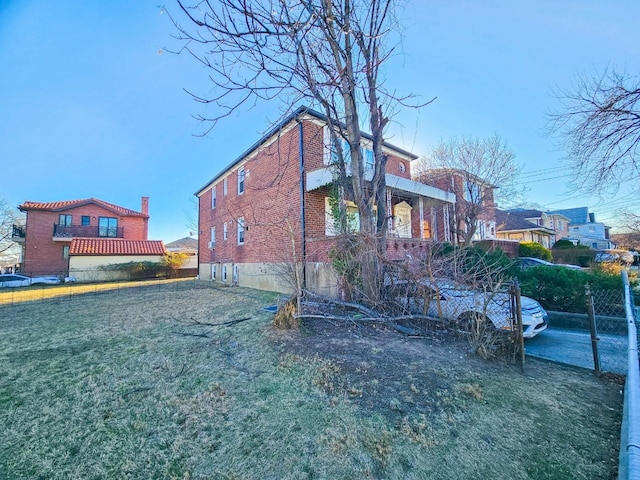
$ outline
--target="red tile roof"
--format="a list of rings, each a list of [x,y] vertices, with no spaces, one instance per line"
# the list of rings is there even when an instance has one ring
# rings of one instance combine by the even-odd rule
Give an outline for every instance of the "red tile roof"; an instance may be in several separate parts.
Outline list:
[[[69,253],[71,255],[164,255],[166,251],[162,241],[158,240],[131,240],[115,238],[74,238],[71,243]]]
[[[38,202],[26,201],[18,207],[21,211],[32,210],[59,211],[63,211],[72,208],[90,204],[95,204],[123,216],[146,217],[149,216],[140,212],[129,209],[94,198],[90,198],[88,199],[74,200],[51,202]]]

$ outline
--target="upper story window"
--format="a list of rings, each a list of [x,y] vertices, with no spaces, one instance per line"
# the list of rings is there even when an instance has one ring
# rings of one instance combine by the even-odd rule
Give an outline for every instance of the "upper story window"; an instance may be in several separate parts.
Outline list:
[[[90,226],[90,216],[82,216],[81,219],[81,225],[84,226]]]
[[[71,227],[72,225],[72,215],[60,214],[59,217],[59,225],[65,227]]]
[[[211,191],[211,208],[214,209],[216,208],[217,204],[217,190],[216,186],[214,186]]]
[[[328,125],[323,129],[324,155],[324,165],[334,165],[339,163],[339,151],[341,149],[345,164],[348,170],[351,163],[351,146],[347,140],[338,136],[338,147],[332,141],[330,131]],[[360,147],[363,159],[364,169],[367,170],[374,170],[375,158],[373,150],[368,147],[362,146]]]
[[[223,225],[223,240],[226,241],[228,237],[228,231],[227,222],[224,222]]]
[[[226,178],[224,178],[223,183],[223,196],[226,196],[228,192],[228,179]]]
[[[478,184],[472,181],[466,180],[464,186],[464,197],[466,201],[478,204],[484,203],[482,201],[482,187]]]
[[[244,234],[245,232],[244,219],[245,218],[241,217],[237,219],[237,239],[238,245],[243,245],[245,241]]]
[[[211,227],[210,234],[210,246],[211,248],[215,248],[216,240],[216,229],[215,227]]]
[[[592,233],[595,232],[596,229],[595,226],[589,226],[588,229],[588,231]]]
[[[113,217],[99,217],[98,221],[98,225],[99,229],[98,234],[101,237],[117,237],[118,219]]]
[[[244,193],[245,181],[245,168],[241,166],[238,170],[237,175],[237,189],[238,195],[242,195]]]

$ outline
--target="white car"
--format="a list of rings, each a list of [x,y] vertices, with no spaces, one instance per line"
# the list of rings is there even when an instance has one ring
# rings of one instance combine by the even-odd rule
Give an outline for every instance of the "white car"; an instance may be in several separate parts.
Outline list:
[[[475,317],[487,318],[497,330],[508,331],[512,330],[510,295],[506,293],[474,290],[466,286],[447,279],[437,279],[433,281],[427,279],[421,282],[426,291],[421,292],[425,298],[420,298],[417,288],[414,295],[405,298],[403,303],[414,313],[424,313],[425,307],[423,303],[427,302],[426,313],[431,316],[462,324],[466,324]],[[547,313],[538,302],[530,298],[522,296],[521,301],[523,332],[524,338],[531,338],[547,328]]]
[[[571,269],[576,270],[583,270],[583,268],[577,265],[567,264],[555,264],[538,258],[530,257],[520,257],[518,260],[522,269],[530,268],[539,266],[556,267],[562,267]]]
[[[59,277],[55,276],[46,276],[30,277],[19,274],[0,274],[0,288],[9,287],[23,287],[32,285],[53,284],[57,284],[61,283]]]

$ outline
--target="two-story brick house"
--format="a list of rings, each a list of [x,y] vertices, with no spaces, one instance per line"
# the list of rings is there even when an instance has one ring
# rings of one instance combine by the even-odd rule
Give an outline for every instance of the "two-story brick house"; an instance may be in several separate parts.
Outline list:
[[[28,275],[67,275],[69,271],[69,255],[81,250],[79,240],[90,238],[101,239],[101,254],[121,250],[121,240],[146,242],[148,233],[148,197],[142,197],[140,212],[136,211],[93,198],[78,200],[51,202],[40,202],[26,201],[17,208],[26,213],[26,229],[23,237],[19,240],[23,247],[22,271]],[[136,250],[144,253],[147,245],[143,243],[136,246]],[[77,249],[72,245],[77,242]],[[154,252],[159,249],[155,245]]]
[[[496,238],[496,227],[494,193],[495,186],[473,174],[464,170],[439,168],[421,171],[414,176],[415,180],[455,194],[456,200],[452,214],[449,219],[453,236],[452,240],[464,244],[466,239],[476,241]]]
[[[331,204],[335,169],[326,117],[321,114],[302,106],[274,127],[264,136],[196,192],[199,202],[199,276],[217,281],[270,290],[288,291],[287,275],[291,273],[291,265],[298,265],[307,287],[332,294],[336,292],[336,279],[330,264],[330,249],[335,246],[336,234]],[[387,155],[386,200],[389,220],[390,254],[402,255],[404,249],[418,248],[423,240],[444,240],[448,234],[446,217],[455,201],[454,194],[411,180],[411,162],[417,156],[385,142],[383,152]],[[363,150],[367,175],[371,174],[373,163],[370,136],[363,133]],[[355,204],[347,202],[348,214],[355,230],[359,217]]]

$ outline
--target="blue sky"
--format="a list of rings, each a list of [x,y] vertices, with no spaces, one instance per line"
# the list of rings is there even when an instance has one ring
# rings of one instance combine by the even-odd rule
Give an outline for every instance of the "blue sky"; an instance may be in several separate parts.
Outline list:
[[[72,2],[65,0],[0,0],[0,195],[16,206],[24,201],[51,201],[95,197],[138,211],[141,196],[150,196],[150,238],[170,241],[189,234],[185,213],[193,210],[192,194],[258,139],[280,112],[277,103],[240,111],[220,122],[207,138],[195,137],[203,128],[191,115],[206,113],[183,89],[205,94],[210,91],[206,70],[188,57],[163,53],[163,47],[175,47],[172,26],[155,1]],[[387,132],[389,141],[422,156],[438,140],[463,135],[485,137],[497,133],[507,142],[525,168],[520,181],[528,186],[527,200],[553,209],[588,205],[600,220],[615,226],[612,214],[618,206],[640,211],[636,198],[624,191],[615,198],[598,198],[565,191],[570,172],[562,164],[562,154],[543,133],[546,113],[557,106],[552,89],[568,87],[577,73],[596,73],[611,65],[637,74],[640,55],[640,4],[636,1],[412,1],[404,13],[403,41],[388,67],[386,84],[402,93],[413,93],[426,100],[436,96],[438,100],[420,110],[405,109],[395,117]],[[166,8],[174,11],[175,5],[167,1]]]

